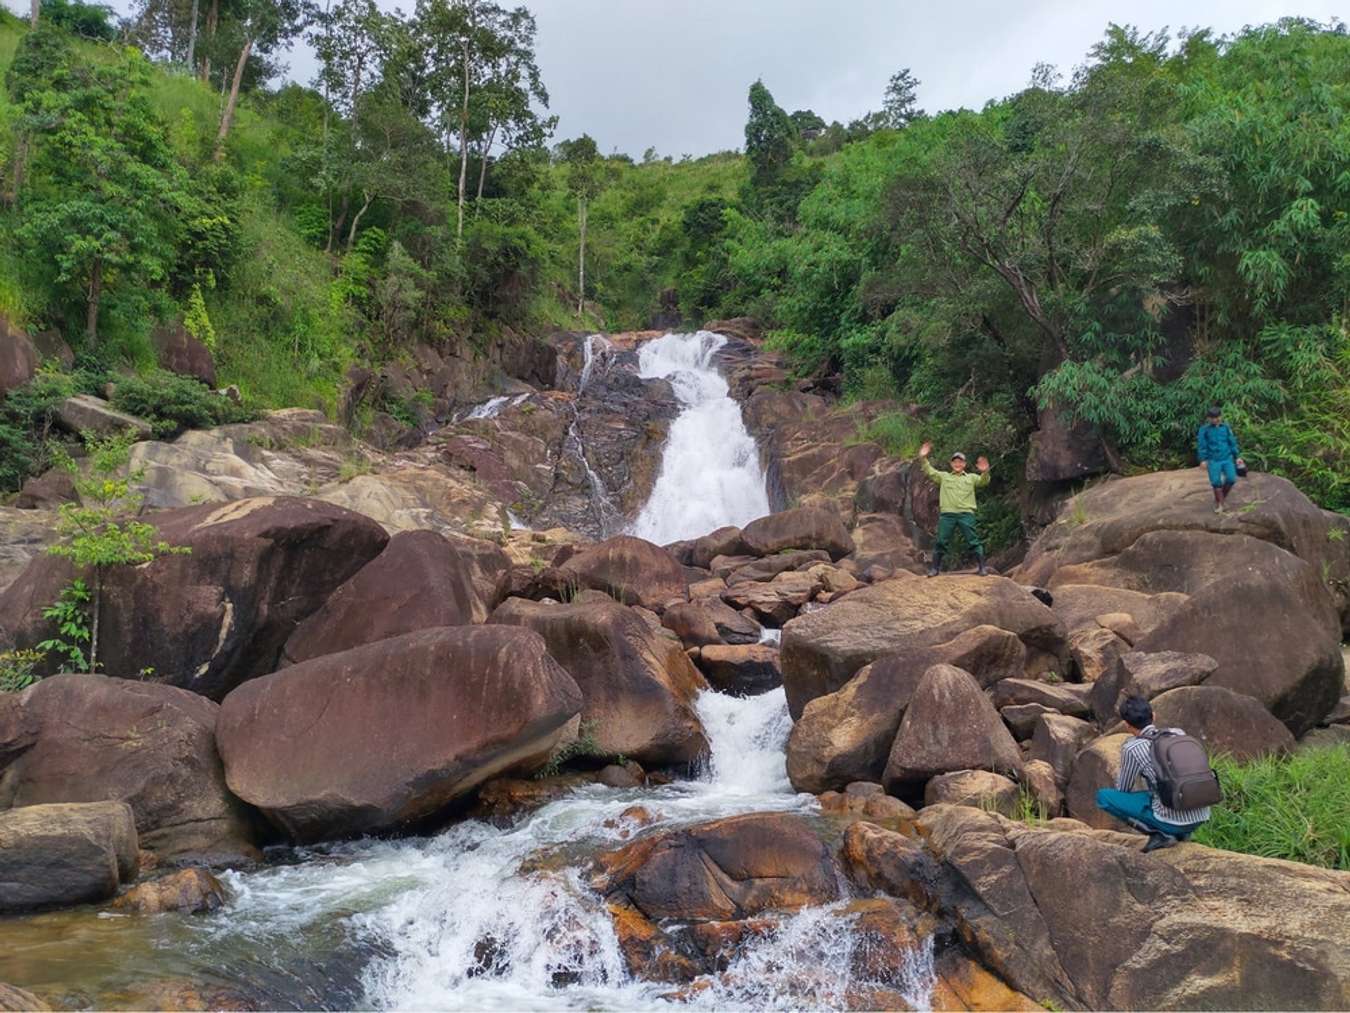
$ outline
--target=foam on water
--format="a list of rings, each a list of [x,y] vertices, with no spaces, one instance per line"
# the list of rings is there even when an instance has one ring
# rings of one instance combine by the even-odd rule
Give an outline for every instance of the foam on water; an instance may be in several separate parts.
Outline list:
[[[739,406],[729,395],[728,385],[713,364],[713,356],[727,342],[724,336],[703,331],[686,334],[669,334],[644,344],[639,351],[639,375],[645,378],[661,377],[669,380],[683,409],[672,424],[663,456],[661,469],[649,499],[631,528],[631,533],[659,544],[700,536],[725,525],[743,525],[770,512],[765,475],[754,440],[746,429]]]

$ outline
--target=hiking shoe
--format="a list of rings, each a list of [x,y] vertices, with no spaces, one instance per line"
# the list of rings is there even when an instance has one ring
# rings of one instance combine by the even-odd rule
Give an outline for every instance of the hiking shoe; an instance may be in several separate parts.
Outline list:
[[[1217,514],[1222,514],[1226,513],[1225,507],[1221,504],[1217,504],[1214,508],[1214,512]]]
[[[931,565],[927,571],[926,576],[930,578],[935,577],[939,574],[939,568],[935,565]]]
[[[1148,853],[1153,851],[1172,847],[1179,843],[1178,839],[1169,835],[1157,832],[1154,832],[1149,835],[1149,839],[1143,849],[1143,853]]]
[[[984,560],[982,558],[978,563],[976,575],[983,577],[988,575],[988,571]]]

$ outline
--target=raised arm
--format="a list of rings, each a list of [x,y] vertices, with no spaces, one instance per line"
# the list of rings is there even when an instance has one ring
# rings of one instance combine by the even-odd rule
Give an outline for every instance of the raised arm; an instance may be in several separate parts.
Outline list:
[[[931,442],[925,441],[919,449],[918,455],[923,470],[928,478],[940,486],[943,480],[943,473],[934,468],[929,461],[929,456],[931,452],[932,446]]]
[[[981,488],[988,485],[991,480],[989,460],[985,456],[981,456],[977,459],[976,468],[979,473],[973,485],[977,488]]]

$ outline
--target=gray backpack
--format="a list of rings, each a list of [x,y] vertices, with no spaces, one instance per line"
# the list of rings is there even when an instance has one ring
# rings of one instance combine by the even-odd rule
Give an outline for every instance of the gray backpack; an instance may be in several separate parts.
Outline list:
[[[1156,780],[1155,789],[1164,806],[1177,810],[1191,810],[1219,804],[1223,796],[1218,776],[1210,765],[1205,748],[1200,741],[1177,728],[1160,730],[1151,740]]]

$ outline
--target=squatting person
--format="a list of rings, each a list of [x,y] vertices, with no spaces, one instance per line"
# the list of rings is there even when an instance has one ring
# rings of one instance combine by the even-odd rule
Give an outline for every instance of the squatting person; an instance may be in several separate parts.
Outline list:
[[[1222,408],[1217,404],[1208,408],[1206,421],[1199,429],[1197,436],[1197,452],[1201,467],[1206,466],[1215,501],[1215,513],[1223,513],[1226,499],[1236,482],[1240,469],[1245,473],[1245,465],[1239,455],[1238,445],[1232,429],[1222,420]]]
[[[925,474],[940,488],[939,503],[940,513],[935,551],[927,575],[932,578],[940,572],[941,562],[955,530],[960,528],[967,543],[975,552],[978,564],[977,572],[981,577],[987,574],[984,549],[975,524],[976,499],[975,490],[990,483],[989,462],[983,455],[978,458],[976,464],[978,475],[967,474],[965,453],[957,451],[951,458],[949,472],[938,471],[928,461],[933,446],[930,441],[925,441],[918,452]]]
[[[1154,725],[1153,710],[1147,700],[1140,696],[1129,696],[1121,704],[1117,713],[1132,735],[1122,746],[1121,764],[1115,787],[1099,789],[1096,796],[1097,807],[1150,836],[1143,850],[1147,852],[1171,846],[1190,837],[1211,815],[1210,805],[1189,809],[1174,809],[1165,804],[1160,795],[1160,775],[1155,763],[1154,739],[1165,733]],[[1142,777],[1146,790],[1133,790],[1136,780]],[[1202,764],[1208,772],[1208,761],[1201,759],[1196,765]],[[1165,734],[1180,733],[1175,728]]]

